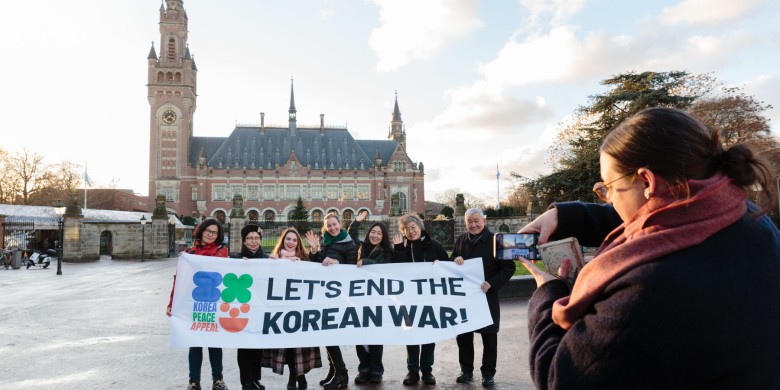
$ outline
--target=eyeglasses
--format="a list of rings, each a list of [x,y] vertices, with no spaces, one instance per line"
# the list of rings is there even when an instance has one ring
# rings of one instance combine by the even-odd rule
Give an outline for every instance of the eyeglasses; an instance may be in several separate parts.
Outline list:
[[[218,230],[212,230],[206,229],[205,231],[204,229],[204,234],[212,235],[213,236],[218,234]]]
[[[607,183],[599,182],[595,183],[593,188],[593,192],[601,199],[606,202],[609,202],[610,190],[611,189],[610,184],[614,183],[623,178],[630,176],[634,174],[634,172],[631,172],[616,179]]]

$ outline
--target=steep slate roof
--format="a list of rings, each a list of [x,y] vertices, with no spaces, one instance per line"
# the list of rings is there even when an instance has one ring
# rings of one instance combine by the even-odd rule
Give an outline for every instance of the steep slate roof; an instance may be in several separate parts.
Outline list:
[[[355,140],[347,129],[325,128],[322,135],[319,128],[298,128],[294,137],[288,128],[265,128],[262,134],[259,127],[244,127],[238,126],[227,138],[217,137],[192,137],[191,165],[196,167],[201,150],[205,151],[209,166],[219,169],[223,168],[274,169],[276,165],[283,166],[290,157],[292,149],[303,166],[310,166],[314,169],[321,169],[324,165],[325,169],[369,169],[374,165],[377,148],[382,159],[382,165],[386,165],[398,142],[391,140]]]

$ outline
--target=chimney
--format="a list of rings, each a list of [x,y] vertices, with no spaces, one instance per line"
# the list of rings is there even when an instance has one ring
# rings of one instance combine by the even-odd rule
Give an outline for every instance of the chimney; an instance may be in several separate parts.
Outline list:
[[[321,135],[324,134],[324,114],[320,114],[320,133]]]
[[[264,124],[264,112],[261,112],[260,115],[260,133],[263,134],[264,134],[264,129],[265,131]]]

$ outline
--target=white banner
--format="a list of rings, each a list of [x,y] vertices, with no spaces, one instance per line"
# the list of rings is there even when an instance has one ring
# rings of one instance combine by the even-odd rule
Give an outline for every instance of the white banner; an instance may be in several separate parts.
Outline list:
[[[177,348],[194,346],[238,348],[281,348],[336,345],[407,345],[435,342],[490,325],[492,321],[486,298],[480,287],[484,279],[481,259],[472,259],[459,266],[452,262],[388,264],[370,265],[359,268],[353,265],[331,265],[326,267],[314,262],[264,259],[228,259],[182,254],[179,261],[172,309],[170,347]]]

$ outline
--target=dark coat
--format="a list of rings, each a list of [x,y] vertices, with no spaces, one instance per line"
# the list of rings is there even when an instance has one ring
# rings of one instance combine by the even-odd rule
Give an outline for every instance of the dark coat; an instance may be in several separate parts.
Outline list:
[[[479,333],[497,333],[499,329],[500,319],[499,290],[511,279],[516,269],[515,261],[500,261],[496,260],[493,254],[493,246],[494,234],[486,226],[480,235],[475,240],[469,240],[469,233],[465,233],[456,239],[454,249],[450,257],[453,261],[456,257],[460,256],[465,260],[480,257],[482,261],[485,279],[491,286],[486,295],[490,311],[493,321],[493,325],[490,325],[477,331]]]
[[[681,250],[635,268],[609,284],[583,318],[566,331],[551,321],[551,308],[554,301],[570,294],[565,282],[553,281],[544,284],[533,294],[528,307],[528,323],[532,377],[538,389],[557,388],[630,389],[689,389],[693,388],[720,389],[780,389],[780,304],[780,233],[766,216],[759,219],[746,215],[741,219],[695,246]],[[609,208],[579,204],[566,204],[558,206],[559,228],[564,226],[578,238],[592,234],[592,218],[607,220],[612,212]]]
[[[311,261],[315,261],[322,262],[327,257],[338,260],[340,264],[357,264],[357,247],[350,236],[348,234],[344,239],[326,246],[325,247],[323,239],[321,236],[319,244],[321,250],[310,255]],[[327,232],[323,234],[328,234]]]
[[[249,259],[256,258],[267,258],[263,251],[262,247],[258,248],[257,252],[253,252],[246,247],[246,245],[242,244],[241,252],[231,255],[230,258],[236,258],[240,259],[245,257]]]
[[[379,246],[375,246],[366,241],[361,241],[358,235],[361,222],[354,220],[350,225],[348,229],[348,233],[358,248],[358,259],[361,260],[362,265],[390,263],[392,260],[392,250],[388,251],[384,250]]]
[[[407,241],[406,247],[403,243],[394,245],[393,252],[393,258],[392,262],[396,263],[413,262],[432,262],[436,260],[449,260],[447,253],[443,248],[440,243],[430,238],[426,231],[422,230],[420,239],[415,241]]]

